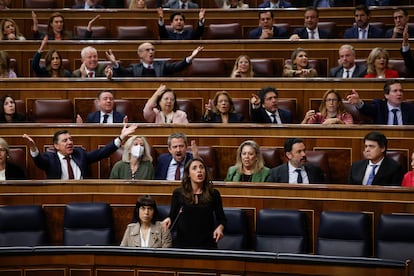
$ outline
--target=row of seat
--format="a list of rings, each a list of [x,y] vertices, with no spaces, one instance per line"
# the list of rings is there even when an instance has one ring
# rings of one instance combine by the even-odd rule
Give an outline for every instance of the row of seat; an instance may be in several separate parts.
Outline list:
[[[412,234],[414,230],[414,214],[382,214],[379,219],[377,231],[373,237],[372,218],[368,213],[360,212],[346,212],[324,211],[321,215],[317,237],[315,253],[319,255],[358,257],[368,257],[375,256],[379,258],[401,260],[414,259],[414,239]],[[311,251],[308,243],[309,237],[307,216],[303,211],[295,210],[261,209],[258,213],[256,224],[256,231],[253,250],[264,252],[293,253],[305,254]],[[63,231],[63,244],[76,246],[81,245],[114,245],[113,231],[114,227],[110,204],[97,202],[78,202],[65,205]],[[0,206],[0,246],[32,246],[48,244],[48,236],[45,215],[41,206],[35,205]],[[227,221],[224,233],[224,237],[218,244],[218,249],[229,250],[249,250],[248,243],[248,227],[246,215],[242,209],[236,208],[224,208]],[[161,205],[158,209],[161,220],[169,214],[169,206]]]

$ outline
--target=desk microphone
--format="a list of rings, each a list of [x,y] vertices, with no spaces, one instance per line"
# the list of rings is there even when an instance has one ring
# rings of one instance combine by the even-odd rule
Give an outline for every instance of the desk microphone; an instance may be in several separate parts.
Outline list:
[[[170,228],[171,233],[172,232],[180,216],[183,211],[183,207],[182,206],[179,210],[179,211],[177,215]]]

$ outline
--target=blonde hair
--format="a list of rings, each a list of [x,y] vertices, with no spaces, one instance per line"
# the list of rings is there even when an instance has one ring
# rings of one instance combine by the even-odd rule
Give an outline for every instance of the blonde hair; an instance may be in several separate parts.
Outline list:
[[[326,117],[327,113],[326,104],[326,100],[329,94],[335,94],[338,100],[337,114],[342,114],[345,112],[345,108],[341,97],[339,93],[335,90],[333,89],[329,89],[324,93],[322,101],[320,105],[319,110],[320,111],[322,115]]]
[[[131,9],[141,9],[138,6],[137,2],[141,0],[132,0],[131,0],[128,8]],[[144,6],[143,9],[147,9],[146,1],[144,0],[142,0],[144,2]]]
[[[254,75],[253,66],[252,66],[250,57],[246,55],[240,55],[236,60],[230,77],[232,78],[236,78],[236,73],[238,69],[238,65],[241,58],[244,58],[248,60],[249,64],[249,70],[247,74],[248,74],[248,77],[253,77]]]
[[[122,156],[122,161],[129,163],[131,158],[131,154],[130,151],[134,141],[138,138],[142,140],[144,145],[144,150],[143,155],[141,159],[143,161],[148,161],[152,162],[153,160],[152,156],[151,155],[151,151],[150,146],[146,138],[138,135],[133,135],[135,136],[132,136],[125,142],[124,146],[124,150]]]
[[[388,51],[383,48],[377,47],[373,49],[372,50],[367,59],[367,73],[376,75],[375,63],[374,65],[376,59],[382,54],[385,56],[386,60],[386,66],[384,67],[388,68],[389,55]]]
[[[243,174],[243,167],[242,160],[241,156],[243,148],[246,146],[250,146],[254,149],[256,154],[257,160],[254,167],[252,171],[252,173],[256,173],[263,169],[264,167],[264,160],[258,144],[253,140],[247,140],[241,143],[237,150],[236,164],[235,164],[238,173]]]

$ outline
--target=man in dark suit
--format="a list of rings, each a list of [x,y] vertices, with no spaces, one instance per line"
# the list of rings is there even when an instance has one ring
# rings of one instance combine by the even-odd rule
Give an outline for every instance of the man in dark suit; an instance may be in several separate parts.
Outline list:
[[[281,8],[288,8],[292,7],[292,5],[291,3],[284,0],[268,0],[264,2],[260,4],[259,4],[258,8],[268,8],[272,9]]]
[[[335,67],[330,69],[330,77],[343,78],[361,78],[365,76],[366,72],[366,66],[355,63],[355,58],[356,58],[354,46],[345,44],[347,45],[342,45],[339,49],[340,66]]]
[[[367,6],[363,5],[359,5],[354,9],[355,22],[354,26],[345,30],[344,34],[344,38],[355,39],[383,38],[384,34],[382,29],[376,27],[369,24],[370,18],[370,11]]]
[[[47,151],[42,154],[39,153],[39,150],[32,138],[25,133],[22,138],[26,139],[30,148],[30,153],[37,167],[44,170],[48,179],[82,179],[88,177],[88,173],[89,165],[102,159],[108,157],[119,148],[126,137],[134,132],[137,127],[137,124],[129,125],[125,124],[119,136],[102,148],[88,152],[80,147],[74,147],[73,138],[67,130],[62,130],[58,131],[54,134],[53,141],[55,151]]]
[[[278,166],[270,170],[270,174],[268,178],[267,177],[267,182],[287,183],[302,184],[307,184],[324,183],[325,181],[324,175],[321,168],[311,165],[313,164],[306,163],[306,147],[303,140],[299,138],[290,138],[285,141],[284,148],[285,154],[289,162]]]
[[[265,87],[260,90],[258,95],[253,94],[251,100],[251,118],[253,122],[258,123],[272,123],[279,124],[292,123],[292,116],[291,112],[287,110],[283,110],[278,108],[278,93],[276,88],[272,87]]]
[[[390,125],[414,125],[414,104],[408,103],[403,101],[403,88],[400,81],[394,79],[386,82],[384,86],[384,96],[385,100],[375,99],[371,104],[367,104],[362,101],[354,88],[351,93],[347,98],[348,102],[356,106],[360,112],[373,118],[375,124]]]
[[[288,38],[288,33],[284,30],[273,25],[274,19],[274,14],[272,11],[266,10],[261,10],[263,11],[259,11],[259,27],[256,28],[250,31],[248,37],[250,39],[275,39]]]
[[[96,0],[84,0],[84,3],[78,4],[71,7],[74,9],[98,9],[105,8],[105,7],[97,3],[100,1]]]
[[[317,8],[313,7],[309,7],[305,9],[304,18],[304,28],[299,28],[295,29],[293,33],[290,37],[290,40],[309,39],[324,39],[333,38],[330,36],[332,35],[327,32],[318,28],[319,18],[319,12]]]
[[[402,46],[400,50],[400,52],[404,60],[404,63],[407,68],[412,72],[410,73],[414,73],[414,59],[410,50],[409,38],[408,25],[405,26],[403,33],[403,39]]]
[[[165,4],[161,6],[165,8],[176,9],[197,9],[199,8],[198,4],[193,2],[190,0],[170,0]]]
[[[99,64],[98,59],[98,53],[96,49],[90,46],[87,46],[81,50],[81,59],[82,63],[80,68],[76,70],[72,73],[73,77],[89,78],[102,77],[106,77],[111,80],[113,74],[112,69],[108,66],[103,64]]]
[[[155,57],[155,48],[150,42],[146,42],[139,45],[138,50],[138,54],[140,58],[140,63],[132,64],[127,68],[120,66],[111,50],[106,53],[107,59],[111,61],[114,75],[121,77],[160,77],[172,74],[183,70],[192,63],[192,59],[204,48],[200,46],[193,50],[192,54],[181,61],[169,63],[164,61],[154,61]]]
[[[352,164],[348,179],[349,184],[367,185],[400,186],[401,184],[404,172],[401,164],[386,156],[387,144],[387,139],[384,134],[377,132],[369,132],[364,138],[364,160],[357,161]]]
[[[159,31],[160,39],[181,40],[193,40],[200,39],[204,31],[205,15],[205,9],[200,9],[199,16],[199,20],[195,31],[185,29],[185,15],[181,12],[175,12],[171,14],[170,19],[172,30],[167,30],[165,25],[164,18],[163,10],[161,7],[157,9],[159,18],[158,21],[158,27]]]
[[[193,156],[198,157],[198,150],[195,141],[191,141],[191,146],[193,154],[188,152],[187,151],[187,146],[188,144],[186,135],[182,133],[174,133],[169,136],[168,141],[168,149],[169,153],[161,154],[159,158],[158,158],[155,176],[154,179],[161,180],[181,180],[184,170],[185,165],[189,160],[193,159]]]
[[[402,38],[404,30],[407,25],[409,18],[408,11],[403,8],[399,8],[393,11],[393,13],[394,27],[387,30],[385,34],[386,39],[387,38]],[[408,28],[408,30],[410,37],[414,37],[414,29],[412,28]]]
[[[119,123],[126,122],[127,118],[124,114],[118,112],[114,109],[115,105],[114,98],[112,91],[108,90],[104,90],[99,92],[97,97],[96,102],[99,108],[99,111],[94,112],[87,115],[86,123]],[[83,121],[79,114],[77,115],[76,122],[81,124]]]

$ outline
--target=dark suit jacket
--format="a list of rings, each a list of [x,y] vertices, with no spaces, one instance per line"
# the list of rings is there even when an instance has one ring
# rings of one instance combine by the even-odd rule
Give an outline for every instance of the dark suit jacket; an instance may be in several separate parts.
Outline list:
[[[86,123],[100,123],[100,111],[95,111],[97,112],[89,113],[87,116]],[[113,114],[113,123],[122,123],[125,116],[125,115],[116,111],[114,111]]]
[[[153,65],[157,77],[160,77],[184,70],[189,64],[184,60],[177,62],[170,63],[163,61],[154,61]],[[120,65],[118,68],[114,68],[114,75],[118,77],[142,77],[144,67],[142,63],[137,64],[131,64],[128,68],[124,68]]]
[[[266,181],[267,182],[285,183],[289,183],[289,178],[288,163],[284,163],[270,170],[270,172],[269,176]],[[307,162],[304,166],[306,172],[308,176],[309,182],[311,184],[325,183],[325,180],[323,172],[320,168],[313,165]]]
[[[74,148],[72,156],[73,161],[77,164],[81,171],[83,179],[88,177],[88,168],[90,164],[98,161],[109,156],[119,148],[114,144],[114,141],[112,141],[106,145],[106,146],[96,150],[88,152],[83,149],[78,147]],[[60,179],[62,174],[60,161],[57,152],[47,152],[49,151],[39,154],[35,157],[33,159],[37,167],[45,171],[48,179]]]
[[[177,9],[181,9],[180,4],[178,0],[171,0],[173,1],[168,1],[168,3],[163,5],[164,8]],[[199,8],[198,4],[194,3],[190,1],[187,1],[187,5],[188,9],[197,9]]]
[[[388,109],[386,100],[375,99],[372,104],[364,104],[360,110],[360,112],[373,118],[375,124],[381,124],[386,125],[388,122]],[[414,104],[403,102],[401,105],[402,120],[404,125],[414,125]]]
[[[289,37],[288,33],[284,30],[275,26],[273,26],[273,38],[278,39],[288,38]],[[259,39],[262,33],[262,29],[261,27],[257,27],[249,32],[248,38],[251,39]]]
[[[95,72],[95,77],[106,77],[105,72],[106,65],[102,64],[98,64],[96,69]],[[76,69],[78,70],[73,71],[72,76],[75,77],[81,77],[81,74],[80,69]]]
[[[352,78],[363,78],[366,74],[366,70],[367,70],[366,66],[365,66],[357,64],[356,65],[355,69],[352,75]],[[342,78],[344,71],[343,66],[341,65],[330,69],[330,77],[333,77]]]
[[[6,164],[6,168],[5,175],[6,180],[25,180],[26,178],[25,172],[19,167],[11,163],[7,162]]]
[[[369,26],[367,37],[368,38],[380,38],[384,37],[384,34],[382,29],[372,26]],[[358,27],[354,26],[356,27],[349,28],[345,30],[344,34],[344,38],[353,39],[358,39],[359,35],[359,32]]]
[[[391,38],[393,34],[393,29],[395,28],[391,28],[386,31],[385,36],[387,38]],[[408,28],[409,35],[410,39],[412,37],[414,37],[414,28]],[[398,34],[397,37],[398,38],[402,38],[402,34]]]
[[[202,121],[207,122],[217,123],[221,123],[222,122],[221,115],[210,111],[209,118],[204,116],[203,115]],[[244,119],[242,115],[238,113],[229,113],[228,123],[238,123],[243,122]]]
[[[271,119],[267,114],[264,108],[260,106],[258,109],[255,109],[251,108],[251,120],[256,123],[272,123]],[[292,123],[292,115],[290,111],[286,110],[278,109],[280,117],[282,123]]]
[[[294,30],[293,34],[297,34],[300,38],[301,39],[309,39],[307,30],[304,26],[303,28],[298,28]],[[319,28],[318,27],[319,37],[320,39],[324,39],[333,38],[333,36],[327,32]]]
[[[160,39],[179,40],[196,40],[200,39],[203,34],[204,30],[204,24],[200,26],[197,22],[197,27],[195,31],[184,29],[182,33],[176,33],[172,31],[168,31],[165,26],[165,24],[163,25],[158,25]]]
[[[401,48],[400,51],[400,52],[404,60],[404,63],[407,68],[411,71],[414,72],[414,59],[411,53],[411,50],[407,51],[408,52],[403,52]]]
[[[155,172],[155,176],[154,179],[157,180],[166,180],[170,163],[172,159],[172,155],[169,153],[164,153],[163,155],[162,153],[158,159],[156,168]],[[185,162],[187,162],[192,159],[193,159],[193,155],[192,154],[187,152]]]
[[[85,3],[81,4],[80,4],[72,6],[73,9],[84,9],[85,7]],[[95,4],[93,8],[100,9],[105,8],[104,6],[97,4],[96,6]]]
[[[51,77],[51,76],[48,70],[44,67],[40,67],[39,63],[41,58],[41,54],[40,53],[36,51],[35,55],[33,57],[31,65],[32,69],[36,74],[37,77]],[[64,77],[72,77],[72,75],[68,70],[64,69]]]
[[[385,156],[383,161],[376,174],[373,180],[372,185],[395,186],[400,186],[402,181],[403,175],[404,174],[402,166],[398,163],[389,157]],[[369,160],[360,160],[353,163],[351,167],[350,173],[347,181],[351,184],[357,184],[361,185],[365,174],[366,169],[369,163]]]
[[[284,1],[285,0],[280,0],[279,4],[279,8],[290,8],[292,6],[291,3]],[[262,3],[260,4],[259,4],[258,8],[270,8],[271,5],[270,1],[266,1]]]

